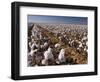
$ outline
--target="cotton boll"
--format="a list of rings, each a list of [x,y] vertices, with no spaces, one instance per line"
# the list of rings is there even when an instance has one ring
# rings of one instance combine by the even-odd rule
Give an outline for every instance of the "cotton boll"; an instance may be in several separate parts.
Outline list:
[[[56,45],[55,43],[55,48],[59,48],[61,46],[58,42]]]
[[[48,50],[44,52],[44,57],[46,60],[50,59],[54,59],[52,52],[52,49],[50,48],[48,48]]]
[[[61,63],[64,62],[65,62],[65,49],[61,49],[60,53],[59,54],[58,59]]]
[[[34,49],[36,46],[34,42],[31,47],[31,49]]]
[[[44,45],[40,45],[40,48],[44,48]]]
[[[35,52],[39,51],[36,49],[35,50],[31,50],[29,54],[29,55],[34,56]]]
[[[44,47],[47,47],[48,45],[48,43],[46,41],[44,44]]]
[[[31,42],[29,42],[29,46],[31,49],[32,44],[31,46]]]
[[[87,38],[85,35],[82,39],[82,41],[86,40]]]
[[[33,50],[39,47],[39,44],[36,44],[36,42],[34,42],[31,47],[32,50],[33,48]]]
[[[56,64],[60,64],[60,61],[58,60],[56,60]]]
[[[43,64],[41,65],[48,65],[48,63],[46,59],[43,59],[41,63]]]
[[[79,47],[81,48],[83,46],[81,42],[79,42]]]

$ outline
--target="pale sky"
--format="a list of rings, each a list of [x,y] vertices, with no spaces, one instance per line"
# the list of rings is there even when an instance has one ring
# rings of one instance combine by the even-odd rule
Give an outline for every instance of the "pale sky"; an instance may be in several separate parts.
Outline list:
[[[38,15],[28,15],[28,23],[44,23],[57,24],[74,24],[87,25],[88,23],[88,18],[86,17],[77,17],[63,16],[52,16]]]

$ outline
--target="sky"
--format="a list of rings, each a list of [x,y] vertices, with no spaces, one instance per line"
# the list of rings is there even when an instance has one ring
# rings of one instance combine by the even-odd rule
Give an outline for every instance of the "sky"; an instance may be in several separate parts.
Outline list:
[[[88,18],[86,17],[78,17],[64,16],[53,16],[39,15],[28,15],[28,23],[43,23],[56,24],[76,24],[83,25],[87,25],[88,21]]]

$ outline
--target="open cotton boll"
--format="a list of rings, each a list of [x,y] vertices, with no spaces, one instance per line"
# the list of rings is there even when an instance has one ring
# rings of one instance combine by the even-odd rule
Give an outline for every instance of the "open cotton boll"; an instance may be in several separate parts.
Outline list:
[[[79,47],[82,47],[83,46],[81,42],[79,42]]]
[[[44,44],[44,47],[47,47],[48,45],[48,43],[46,41]]]
[[[34,42],[31,47],[31,49],[34,49],[36,46]]]
[[[56,45],[55,43],[55,48],[59,48],[61,46],[58,42]]]
[[[58,60],[61,62],[65,62],[65,49],[61,49],[60,54],[59,52]]]
[[[44,52],[44,57],[47,61],[49,59],[54,59],[54,57],[52,53],[52,49],[50,48],[48,48],[48,50]]]
[[[35,52],[39,51],[36,49],[35,50],[31,50],[29,54],[29,55],[33,56]]]
[[[43,59],[41,63],[43,64],[41,65],[48,65],[48,63],[46,59]]]
[[[40,48],[44,48],[44,45],[40,45]]]
[[[29,46],[31,49],[32,44],[31,46],[31,42],[29,42]]]
[[[87,38],[85,35],[82,39],[82,41],[86,40]]]

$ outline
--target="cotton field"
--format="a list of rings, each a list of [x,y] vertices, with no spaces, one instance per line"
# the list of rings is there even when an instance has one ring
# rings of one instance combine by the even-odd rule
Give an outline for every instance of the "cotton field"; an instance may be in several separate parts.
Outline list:
[[[70,65],[83,64],[87,64],[88,62],[88,33],[88,29],[87,25],[83,25],[67,24],[36,24],[33,23],[28,25],[28,42],[27,46],[28,50],[27,56],[28,66],[44,66],[61,65]]]

